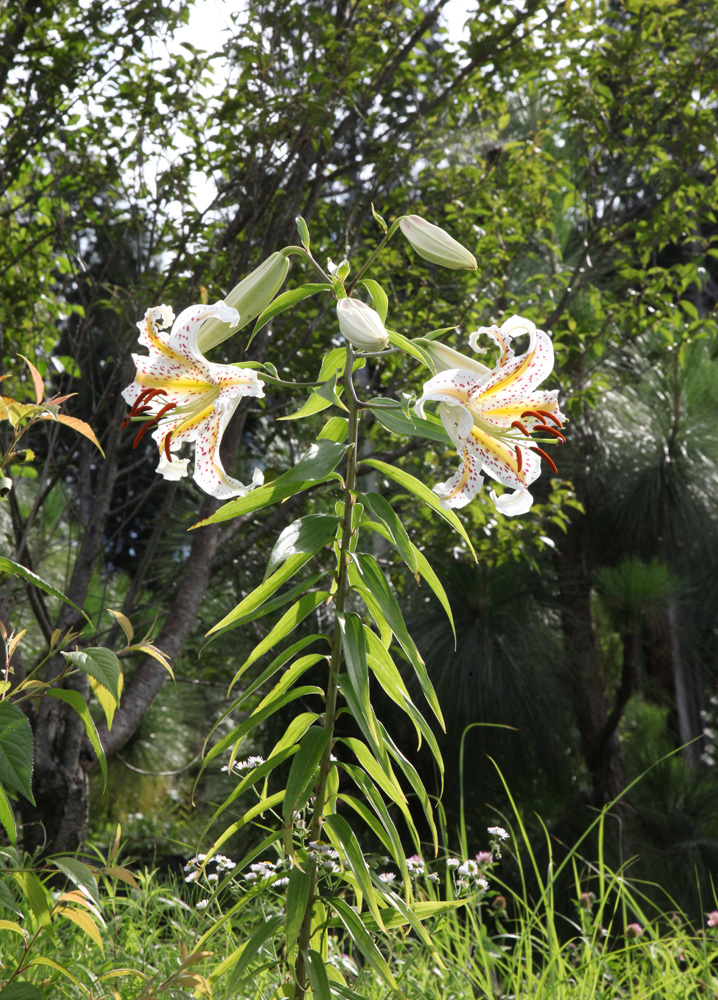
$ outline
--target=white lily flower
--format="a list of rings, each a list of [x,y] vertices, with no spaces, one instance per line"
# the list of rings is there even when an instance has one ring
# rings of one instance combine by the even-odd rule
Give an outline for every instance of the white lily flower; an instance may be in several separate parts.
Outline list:
[[[553,461],[539,444],[550,440],[562,444],[565,439],[560,429],[564,419],[557,402],[557,391],[535,391],[552,369],[554,356],[551,338],[531,322],[520,317],[512,317],[500,327],[481,328],[471,335],[470,344],[475,351],[478,337],[487,333],[502,351],[495,369],[482,372],[473,359],[464,358],[464,363],[442,370],[424,385],[423,394],[414,406],[417,414],[423,417],[425,401],[440,401],[440,415],[445,428],[462,459],[459,471],[446,482],[435,485],[434,490],[446,508],[460,508],[470,502],[483,484],[482,470],[514,492],[499,496],[492,490],[489,495],[501,513],[510,516],[524,514],[534,502],[527,488],[540,474],[542,459],[556,472]],[[530,335],[526,354],[516,357],[510,345],[513,337],[523,333]],[[435,345],[432,359],[437,367],[458,353]],[[538,434],[538,442],[530,437],[533,433]],[[426,341],[422,346],[429,351]]]
[[[405,237],[419,256],[432,262],[453,269],[477,269],[477,263],[473,254],[441,228],[428,222],[417,215],[411,215],[401,218],[399,225]]]
[[[365,352],[379,352],[388,346],[389,338],[379,315],[374,309],[359,300],[351,298],[344,298],[337,301],[337,314],[340,331],[347,341],[357,350]]]
[[[205,492],[220,499],[244,495],[263,481],[261,470],[255,469],[252,484],[246,485],[228,476],[222,466],[219,450],[222,435],[242,397],[263,395],[263,384],[253,370],[207,362],[197,344],[200,326],[207,318],[216,318],[229,325],[238,323],[238,312],[221,301],[212,305],[194,305],[183,311],[175,321],[172,308],[165,305],[148,309],[143,320],[137,324],[140,331],[139,342],[149,349],[149,355],[132,355],[137,369],[135,381],[121,393],[132,408],[129,416],[145,416],[149,419],[136,436],[135,446],[150,427],[156,427],[152,435],[159,448],[158,472],[168,479],[176,480],[186,475],[189,459],[177,459],[175,454],[185,442],[195,442],[194,479]]]

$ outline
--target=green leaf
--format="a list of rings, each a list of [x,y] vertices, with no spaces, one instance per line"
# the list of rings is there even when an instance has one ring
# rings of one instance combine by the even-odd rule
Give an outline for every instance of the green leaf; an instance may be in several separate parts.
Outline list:
[[[279,536],[271,552],[265,574],[265,580],[280,565],[286,560],[300,553],[311,556],[320,551],[334,536],[340,519],[336,515],[324,514],[311,514],[300,518],[285,528]]]
[[[93,677],[101,684],[110,691],[117,703],[120,697],[119,685],[120,669],[119,661],[115,653],[105,647],[90,647],[80,651],[61,653],[65,658],[81,670]]]
[[[318,435],[318,440],[329,439],[338,442],[343,442],[346,438],[348,434],[348,420],[344,417],[332,416],[324,425]]]
[[[312,888],[312,877],[310,871],[304,871],[296,865],[290,871],[286,897],[286,924],[285,933],[287,958],[293,964],[294,949],[295,949]]]
[[[375,519],[384,524],[388,530],[393,544],[413,574],[417,574],[417,568],[416,550],[409,538],[404,526],[394,510],[384,497],[376,493],[359,494],[359,499],[363,502]]]
[[[367,553],[358,554],[359,570],[355,565],[349,566],[349,578],[352,585],[364,598],[376,621],[376,608],[372,609],[366,600],[367,590],[378,606],[380,616],[385,619],[410,661],[427,701],[441,725],[445,728],[440,706],[422,658],[406,627],[399,605],[375,558]]]
[[[372,279],[365,279],[360,282],[368,291],[372,299],[373,307],[380,317],[383,325],[385,323],[388,310],[388,297],[379,283]]]
[[[334,813],[325,818],[325,826],[341,845],[347,861],[355,876],[372,914],[380,928],[382,925],[376,895],[372,884],[370,872],[356,837],[346,819],[338,814]]]
[[[298,410],[284,416],[277,418],[281,421],[285,421],[303,419],[307,417],[323,411],[334,405],[334,400],[321,395],[317,390],[311,388],[307,399]],[[341,404],[343,409],[345,404]]]
[[[309,231],[306,222],[303,217],[299,216],[295,219],[300,239],[305,249],[310,253],[310,240]]]
[[[373,467],[420,499],[444,518],[457,532],[464,540],[476,560],[476,554],[470,539],[463,525],[452,510],[443,508],[437,496],[422,482],[403,470],[374,459],[363,459],[361,463]]]
[[[364,634],[364,629],[360,616],[354,613],[338,616],[344,654],[345,665],[353,687],[363,708],[369,711],[370,704],[369,675],[366,658],[366,646]]]
[[[433,367],[431,359],[427,352],[421,347],[397,332],[387,330],[390,342],[393,346],[398,347],[419,361],[425,366],[433,371]]]
[[[84,617],[88,624],[93,624],[85,612],[55,587],[43,580],[33,572],[20,564],[13,561],[5,557],[0,557],[0,573],[19,576],[29,583],[48,594],[59,599],[73,608],[80,613]]]
[[[21,794],[31,803],[35,805],[32,791],[32,779],[34,744],[32,729],[27,718],[17,706],[8,700],[0,701],[0,782],[3,786]]]
[[[291,826],[293,814],[304,807],[314,787],[316,770],[332,733],[327,729],[319,726],[308,729],[302,738],[300,750],[293,759],[287,780],[286,791],[282,813],[285,826]]]
[[[32,984],[24,982],[15,982],[10,984],[0,991],[0,996],[5,1000],[43,1000],[45,994],[41,993],[39,989]]]
[[[280,641],[293,631],[304,619],[329,598],[329,594],[325,591],[307,593],[288,610],[271,630],[267,636],[258,644],[236,673],[230,686],[229,691],[248,667],[270,650]]]
[[[87,704],[80,693],[73,690],[50,688],[45,695],[49,697],[53,697],[63,701],[71,706],[81,718],[86,734],[97,756],[105,781],[107,785],[107,767],[105,755],[93,720],[89,712]]]
[[[219,631],[237,626],[238,621],[253,613],[273,595],[311,559],[314,553],[299,552],[288,557],[281,567],[241,601],[236,607],[206,633],[207,637]]]
[[[299,596],[312,589],[327,574],[327,570],[321,570],[306,577],[289,589],[266,601],[253,611],[239,618],[233,622],[232,627],[237,628],[257,619],[265,616],[289,603]]]
[[[417,564],[417,568],[419,576],[425,579],[441,604],[448,617],[454,636],[454,641],[456,646],[456,631],[452,613],[448,597],[439,579],[424,554],[411,542]]]
[[[310,446],[293,468],[284,473],[271,483],[253,490],[246,496],[228,502],[212,515],[191,527],[195,528],[206,524],[223,522],[243,514],[252,512],[283,500],[331,478],[334,470],[346,452],[347,447],[344,443],[323,439]]]
[[[275,317],[305,299],[322,291],[331,292],[333,287],[326,283],[308,283],[297,288],[286,291],[275,298],[272,302],[258,317],[247,345],[249,346],[257,333]]]
[[[34,915],[41,927],[49,927],[51,923],[51,918],[47,892],[42,883],[33,871],[26,870],[11,872],[12,876],[21,889]]]
[[[372,410],[374,418],[392,433],[417,437],[439,442],[445,445],[449,443],[449,439],[441,421],[432,414],[428,414],[422,418],[413,413],[406,417],[399,407],[393,409],[379,408]],[[384,397],[377,397],[369,402],[385,402]]]
[[[336,913],[355,945],[380,979],[404,1000],[404,995],[400,989],[386,961],[366,929],[362,919],[344,900],[334,897],[327,897],[326,902]]]
[[[2,785],[0,783],[0,822],[4,828],[11,843],[16,846],[17,840],[17,833],[15,820],[13,811],[8,798]]]
[[[309,984],[315,997],[319,1000],[332,1000],[332,996],[326,966],[322,955],[316,951],[311,949],[302,952],[304,958]],[[353,995],[358,997],[358,993]]]
[[[277,935],[284,922],[283,914],[261,921],[259,927],[244,945],[243,949],[227,985],[226,995],[231,996],[235,986],[247,966],[255,958],[266,941],[270,940]]]
[[[102,905],[96,881],[90,868],[85,864],[74,858],[64,858],[60,859],[54,858],[51,862],[61,871],[86,895],[101,909]]]

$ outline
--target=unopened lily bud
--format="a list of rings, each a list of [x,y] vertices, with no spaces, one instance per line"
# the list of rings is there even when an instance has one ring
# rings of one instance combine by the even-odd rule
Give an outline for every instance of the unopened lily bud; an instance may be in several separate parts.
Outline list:
[[[346,298],[338,301],[337,306],[337,314],[341,333],[350,344],[359,351],[372,353],[382,351],[388,346],[389,338],[379,315],[373,308],[358,300]]]
[[[289,260],[283,252],[275,252],[257,268],[239,282],[229,293],[224,300],[227,305],[237,310],[240,318],[238,324],[230,326],[213,317],[204,322],[199,334],[198,345],[203,354],[224,341],[258,317],[275,297],[285,279],[289,269]]]
[[[476,258],[462,245],[441,228],[428,222],[416,215],[402,217],[399,225],[405,237],[419,256],[434,263],[453,269],[477,269]]]
[[[480,362],[449,347],[441,342],[420,337],[414,339],[414,343],[422,348],[429,356],[437,374],[446,370],[457,369],[468,370],[481,375],[488,375],[492,371]]]

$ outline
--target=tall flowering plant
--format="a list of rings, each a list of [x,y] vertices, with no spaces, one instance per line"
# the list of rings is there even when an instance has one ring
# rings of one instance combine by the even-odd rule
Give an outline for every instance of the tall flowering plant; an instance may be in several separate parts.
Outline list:
[[[221,927],[233,926],[237,948],[220,962],[213,975],[230,975],[229,993],[259,958],[276,964],[283,995],[339,996],[348,985],[340,963],[330,961],[328,938],[337,928],[348,936],[368,967],[395,993],[402,994],[374,936],[389,926],[411,928],[432,952],[436,951],[422,919],[487,891],[485,878],[463,879],[461,899],[422,903],[421,878],[433,878],[424,860],[410,797],[420,807],[436,853],[438,838],[432,803],[420,777],[375,712],[371,689],[378,684],[429,747],[441,773],[444,765],[426,711],[443,727],[443,716],[424,661],[407,628],[393,590],[370,544],[376,535],[394,550],[417,580],[423,579],[441,602],[453,630],[451,610],[441,582],[386,495],[364,488],[361,471],[373,470],[443,518],[473,553],[471,541],[455,511],[477,497],[486,474],[506,489],[490,496],[502,515],[525,514],[532,502],[528,489],[545,465],[556,470],[547,448],[565,441],[557,391],[537,389],[552,371],[553,351],[550,336],[520,316],[475,332],[468,339],[474,351],[485,334],[499,347],[499,360],[492,369],[429,336],[410,339],[388,325],[388,296],[368,272],[398,230],[422,259],[451,268],[476,269],[475,257],[442,229],[412,215],[387,226],[377,215],[384,237],[353,277],[349,261],[324,269],[311,253],[306,223],[297,220],[302,245],[282,250],[241,283],[254,326],[250,339],[276,316],[314,295],[332,296],[343,346],[328,351],[316,381],[294,418],[308,418],[327,410],[320,433],[294,466],[265,485],[258,470],[248,485],[229,476],[218,457],[222,432],[243,396],[262,397],[265,386],[296,392],[296,385],[278,377],[274,365],[221,365],[209,362],[202,351],[244,325],[237,288],[225,302],[188,308],[175,320],[168,306],[152,307],[138,325],[146,354],[136,354],[137,378],[125,391],[138,441],[150,430],[158,448],[158,473],[173,479],[188,474],[187,448],[194,447],[194,479],[203,490],[228,502],[194,528],[253,513],[315,488],[326,487],[328,507],[299,517],[281,531],[269,557],[264,580],[208,632],[210,638],[267,615],[265,635],[238,667],[229,690],[235,695],[221,721],[245,716],[224,735],[211,734],[202,768],[222,765],[237,782],[228,798],[216,810],[210,827],[238,800],[253,796],[250,806],[191,863],[187,878],[207,888],[201,906],[209,925],[195,948],[199,955]],[[363,426],[370,415],[387,426],[398,419],[408,432],[453,444],[459,455],[459,471],[432,488],[399,465],[360,457]],[[377,365],[385,352],[403,352],[427,371],[414,397],[361,399],[354,376],[370,356]],[[242,757],[243,744],[272,714],[302,702],[280,738],[261,755]],[[273,893],[279,911],[247,939],[242,938],[241,911],[258,893]],[[229,862],[220,851],[237,831],[261,815],[264,838],[243,860]],[[288,259],[296,254],[319,279],[278,294]],[[378,859],[361,851],[354,820],[358,816],[384,851]],[[396,663],[396,653],[415,677],[425,704],[416,705]],[[220,917],[217,907],[221,891],[231,886],[243,889],[238,901]],[[340,711],[354,718],[356,736],[336,727]],[[522,335],[528,339],[523,354],[515,354],[511,341]],[[328,630],[306,628],[314,620],[330,621]],[[321,665],[325,671],[323,685],[313,682]],[[437,402],[438,417],[425,408]]]

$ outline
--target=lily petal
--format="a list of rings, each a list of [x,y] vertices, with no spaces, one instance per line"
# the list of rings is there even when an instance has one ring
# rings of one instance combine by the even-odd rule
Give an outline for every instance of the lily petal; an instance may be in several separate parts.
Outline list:
[[[495,504],[498,511],[507,516],[517,516],[526,513],[532,505],[533,501],[532,495],[526,490],[517,490],[512,493],[505,493],[500,496],[497,495],[493,489],[488,494]]]

